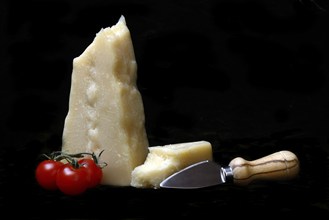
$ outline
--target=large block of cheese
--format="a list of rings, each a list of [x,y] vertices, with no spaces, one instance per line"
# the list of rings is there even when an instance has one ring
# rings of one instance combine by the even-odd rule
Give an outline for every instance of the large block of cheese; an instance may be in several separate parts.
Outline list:
[[[106,162],[107,166],[103,170],[103,177],[102,184],[120,186],[129,186],[131,181],[131,173],[134,168],[144,162],[148,152],[148,141],[146,131],[144,125],[144,109],[141,95],[136,85],[137,73],[137,67],[130,33],[126,25],[125,18],[122,16],[117,24],[99,31],[92,42],[81,55],[73,60],[73,68],[71,86],[69,101],[69,110],[65,120],[63,135],[63,140],[62,151],[70,153],[90,152],[94,152],[98,155],[100,151],[104,150],[101,156],[101,161]]]
[[[135,168],[132,173],[132,177],[131,186],[139,188],[159,188],[160,183],[166,178],[178,171],[188,166],[201,161],[206,160],[212,160],[213,156],[212,147],[210,143],[206,141],[196,141],[194,142],[180,143],[176,144],[172,144],[160,146],[149,147],[149,152],[147,156],[146,161],[141,165]]]

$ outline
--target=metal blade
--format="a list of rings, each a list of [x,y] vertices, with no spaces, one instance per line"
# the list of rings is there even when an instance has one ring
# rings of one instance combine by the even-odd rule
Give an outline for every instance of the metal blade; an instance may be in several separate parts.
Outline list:
[[[160,187],[165,188],[193,189],[198,188],[208,187],[220,184],[225,183],[225,177],[223,173],[220,165],[212,161],[203,161],[192,165],[185,168],[170,176],[164,180],[160,183]]]

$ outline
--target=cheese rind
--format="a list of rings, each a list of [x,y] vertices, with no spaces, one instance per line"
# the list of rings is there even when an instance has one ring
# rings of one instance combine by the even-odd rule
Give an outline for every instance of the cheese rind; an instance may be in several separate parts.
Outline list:
[[[206,160],[213,160],[213,156],[212,147],[210,143],[206,141],[197,141],[193,142],[181,143],[176,144],[172,144],[161,146],[157,146],[149,147],[149,152],[145,161],[142,165],[136,167],[132,172],[132,177],[131,186],[138,188],[159,188],[161,182],[172,174],[188,166],[201,161]]]
[[[100,30],[96,35],[93,41],[80,56],[73,59],[73,68],[70,95],[69,100],[69,110],[64,122],[62,151],[69,153],[94,152],[97,156],[102,151],[100,161],[108,164],[103,169],[103,178],[101,183],[106,185],[125,186],[129,186],[131,181],[131,173],[134,168],[144,162],[148,152],[149,145],[145,128],[145,122],[144,109],[141,95],[136,85],[137,73],[137,64],[135,58],[132,41],[129,30],[126,25],[125,18],[122,16],[116,25]]]

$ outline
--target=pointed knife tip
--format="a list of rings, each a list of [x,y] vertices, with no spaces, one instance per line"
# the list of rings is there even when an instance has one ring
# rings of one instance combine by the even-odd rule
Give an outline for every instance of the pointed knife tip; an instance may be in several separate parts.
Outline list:
[[[167,184],[167,182],[168,178],[164,180],[159,184],[160,189],[161,188],[177,188],[170,185]]]
[[[166,178],[168,179],[163,180],[159,185],[160,188],[165,189],[196,189],[201,188],[203,187],[191,186],[186,186],[186,185],[184,186],[170,183],[170,178]]]

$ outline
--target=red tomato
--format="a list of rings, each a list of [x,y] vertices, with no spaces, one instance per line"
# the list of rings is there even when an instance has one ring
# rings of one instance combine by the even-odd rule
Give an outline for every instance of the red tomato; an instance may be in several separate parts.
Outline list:
[[[103,176],[102,168],[97,164],[96,164],[94,160],[90,158],[83,158],[78,161],[79,165],[86,168],[88,172],[88,176],[89,188],[91,188],[95,187],[100,184],[101,181]]]
[[[73,164],[68,163],[60,167],[57,173],[57,178],[56,182],[59,189],[64,193],[68,195],[78,195],[84,193],[87,189],[89,184],[88,179],[88,170],[84,167],[80,167],[76,168],[71,165]]]
[[[64,165],[62,162],[49,159],[47,160],[45,160],[39,163],[36,169],[35,174],[36,179],[39,185],[44,188],[50,190],[54,190],[58,189],[56,182],[56,178],[57,174],[59,168]]]

